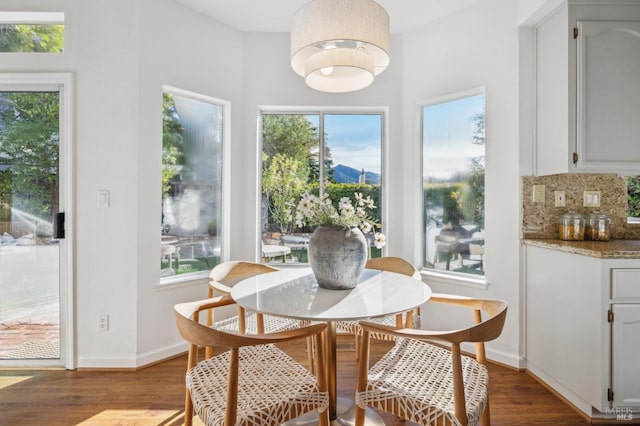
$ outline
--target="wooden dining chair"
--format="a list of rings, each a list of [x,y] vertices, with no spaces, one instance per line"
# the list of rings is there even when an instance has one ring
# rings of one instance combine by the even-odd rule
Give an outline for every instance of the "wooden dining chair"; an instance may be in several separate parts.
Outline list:
[[[389,257],[370,258],[367,262],[365,268],[371,269],[394,272],[410,276],[416,279],[421,280],[420,272],[410,263],[400,257]],[[403,313],[372,319],[370,321],[391,326],[399,327],[414,327],[414,321],[419,320],[420,308]],[[336,327],[337,331],[347,334],[353,334],[355,339],[356,359],[359,355],[359,349],[363,333],[358,321],[336,321]],[[372,333],[371,338],[382,340],[393,340],[393,337],[386,334],[380,334]]]
[[[488,383],[484,342],[497,338],[502,333],[507,311],[507,303],[503,301],[434,294],[429,301],[459,306],[473,310],[473,324],[468,327],[451,331],[434,331],[418,329],[401,329],[366,321],[361,322],[363,338],[359,360],[356,396],[356,426],[363,426],[366,406],[388,412],[404,420],[424,425],[477,425],[481,419],[483,426],[490,426]],[[395,346],[369,369],[370,337],[372,333],[387,334],[396,338]],[[475,358],[461,354],[460,344],[464,342],[474,342],[476,346]],[[482,319],[483,312],[487,317]]]
[[[206,426],[217,425],[227,426],[242,425],[279,425],[313,410],[319,411],[320,425],[328,426],[328,396],[323,343],[323,333],[327,324],[320,323],[301,328],[274,333],[245,335],[231,333],[212,328],[200,323],[200,312],[207,310],[236,304],[230,296],[219,296],[214,298],[174,305],[174,311],[178,330],[184,339],[189,342],[188,369],[186,377],[185,425],[191,425],[194,410]],[[276,346],[276,344],[311,337],[314,341],[317,376],[312,373]],[[198,362],[198,352],[201,347],[225,348],[224,352]]]
[[[231,333],[252,334],[272,333],[274,332],[294,329],[308,325],[310,321],[303,321],[262,314],[254,312],[246,312],[243,307],[238,306],[238,314],[219,321],[215,321],[213,309],[208,310],[206,324],[217,329]],[[277,269],[263,264],[245,261],[227,261],[216,266],[210,271],[208,297],[211,298],[215,295],[229,295],[233,286],[238,282],[244,279],[261,274],[277,271]],[[311,339],[309,339],[307,346],[309,368],[313,370]],[[211,357],[211,349],[207,348],[205,357]]]

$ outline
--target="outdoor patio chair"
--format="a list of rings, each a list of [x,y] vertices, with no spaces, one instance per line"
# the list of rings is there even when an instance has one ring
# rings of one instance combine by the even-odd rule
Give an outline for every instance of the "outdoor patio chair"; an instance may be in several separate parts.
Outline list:
[[[366,406],[392,413],[404,420],[424,425],[477,425],[481,419],[483,426],[490,426],[488,390],[488,372],[486,365],[484,342],[497,338],[502,332],[507,310],[506,302],[499,300],[477,299],[446,295],[433,294],[430,301],[473,309],[474,321],[470,327],[449,331],[435,331],[416,329],[400,329],[366,321],[360,323],[364,331],[358,368],[358,377],[356,395],[356,426],[363,426]],[[369,369],[370,339],[372,333],[387,334],[396,338],[395,346]],[[460,345],[464,342],[476,342],[476,358],[461,355]],[[482,312],[488,316],[482,321]]]
[[[188,370],[186,374],[185,425],[191,425],[194,410],[206,426],[215,425],[231,426],[236,425],[279,425],[313,410],[319,411],[320,425],[329,426],[328,408],[329,403],[322,336],[327,324],[320,323],[297,329],[268,334],[245,335],[225,332],[199,323],[200,311],[236,304],[229,295],[209,299],[175,305],[174,310],[178,330],[184,339],[189,342]],[[309,338],[314,339],[317,377],[275,345],[280,343]],[[197,362],[199,348],[216,346],[227,351]]]

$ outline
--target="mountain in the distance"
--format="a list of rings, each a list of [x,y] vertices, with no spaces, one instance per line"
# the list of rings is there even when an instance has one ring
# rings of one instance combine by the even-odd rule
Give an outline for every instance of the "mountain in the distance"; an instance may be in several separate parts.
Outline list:
[[[351,167],[340,164],[333,167],[333,177],[336,182],[341,183],[358,183],[362,171]],[[380,175],[377,173],[365,171],[365,178],[367,184],[380,184]]]

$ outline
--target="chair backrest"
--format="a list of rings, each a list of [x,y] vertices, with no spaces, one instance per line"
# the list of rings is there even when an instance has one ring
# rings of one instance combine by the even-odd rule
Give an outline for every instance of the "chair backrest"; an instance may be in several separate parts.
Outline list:
[[[269,334],[260,334],[248,335],[229,333],[203,325],[199,321],[200,312],[234,304],[236,303],[229,295],[192,302],[181,303],[174,306],[174,312],[177,327],[182,337],[189,343],[188,370],[194,367],[197,363],[197,357],[198,347],[222,347],[231,349],[226,400],[225,424],[233,424],[236,417],[239,369],[241,368],[239,349],[244,346],[251,346],[285,342],[293,340],[313,337],[317,353],[318,386],[322,391],[326,391],[326,384],[323,378],[325,373],[324,368],[322,333],[326,328],[326,323],[317,323],[306,327]],[[185,402],[185,425],[192,425],[193,405],[188,391]]]
[[[250,335],[230,333],[209,327],[199,322],[199,313],[206,310],[236,304],[230,296],[219,296],[214,298],[176,304],[174,310],[177,327],[182,337],[191,344],[202,347],[215,346],[229,348],[237,348],[259,344],[278,343],[310,336],[317,334],[325,328],[327,324],[321,323],[307,327],[269,334],[254,334]]]
[[[417,279],[421,279],[420,272],[413,265],[402,258],[388,256],[386,257],[382,257],[369,259],[366,264],[366,268],[400,273]]]
[[[209,283],[211,288],[223,294],[230,294],[232,287],[238,282],[242,280],[259,274],[277,271],[278,269],[259,263],[244,261],[227,261],[216,266],[210,271],[209,278]],[[209,297],[214,296],[210,293]]]
[[[444,303],[472,309],[474,313],[474,325],[447,333],[439,332],[439,339],[458,344],[464,342],[472,342],[481,343],[493,340],[501,334],[506,317],[507,309],[507,302],[495,299],[483,299],[471,298],[446,294],[433,293],[428,302]],[[482,312],[488,315],[482,320]],[[481,355],[483,359],[479,359],[480,362],[484,362],[484,354]]]
[[[403,274],[411,277],[415,279],[421,280],[420,272],[411,263],[401,258],[388,256],[386,257],[373,258],[368,260],[365,267],[369,269],[374,269],[384,271],[388,271]],[[396,324],[399,328],[403,326],[410,327],[414,326],[415,322],[419,321],[420,309],[418,308],[406,313],[406,318],[403,319],[403,314],[401,313],[396,315]]]
[[[464,342],[476,342],[476,360],[482,364],[486,363],[484,343],[500,336],[505,322],[507,310],[507,304],[504,300],[481,299],[434,293],[428,301],[453,305],[473,309],[473,320],[474,324],[469,327],[450,331],[418,329],[397,329],[367,321],[359,323],[365,332],[363,338],[363,347],[361,355],[367,364],[369,355],[368,342],[370,332],[389,334],[398,337],[409,338],[426,341],[444,342],[450,344],[453,376],[453,387],[455,414],[462,425],[467,424],[466,406],[462,368],[460,344]],[[483,416],[483,424],[490,424],[488,404]],[[359,378],[358,391],[364,391],[363,382]],[[482,313],[487,314],[486,318],[482,319]]]

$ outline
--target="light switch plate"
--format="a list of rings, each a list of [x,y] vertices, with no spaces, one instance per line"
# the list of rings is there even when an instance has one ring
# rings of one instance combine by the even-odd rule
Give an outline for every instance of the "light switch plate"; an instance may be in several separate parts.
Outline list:
[[[584,191],[583,196],[583,206],[586,207],[600,207],[600,200],[601,195],[600,191]]]
[[[565,207],[566,205],[566,198],[565,191],[556,191],[554,192],[555,198],[555,207]]]
[[[98,207],[109,207],[110,203],[110,191],[108,190],[98,190]]]
[[[533,203],[544,203],[545,201],[545,185],[533,185],[533,189],[532,200]]]

